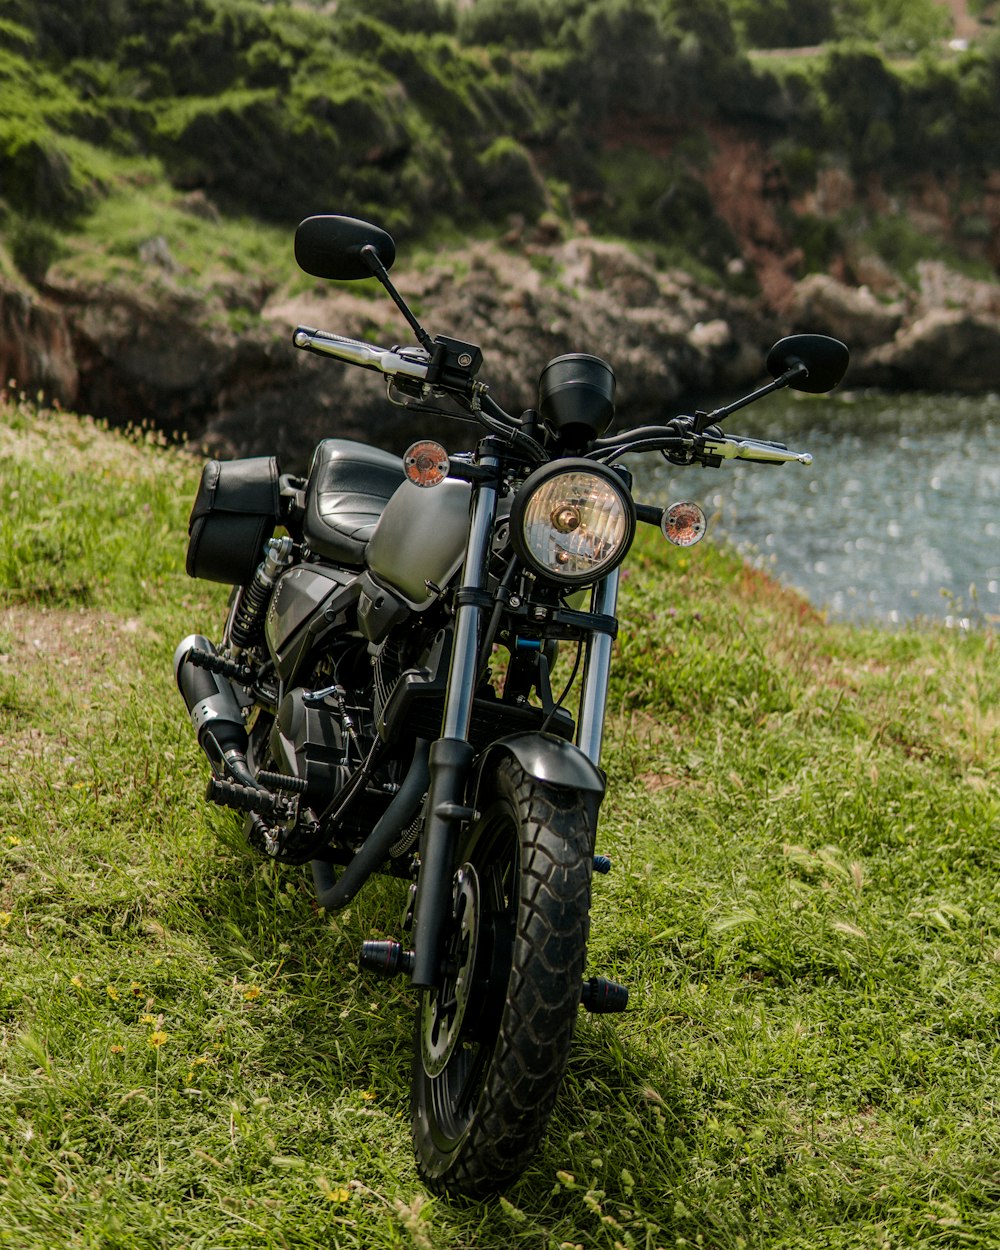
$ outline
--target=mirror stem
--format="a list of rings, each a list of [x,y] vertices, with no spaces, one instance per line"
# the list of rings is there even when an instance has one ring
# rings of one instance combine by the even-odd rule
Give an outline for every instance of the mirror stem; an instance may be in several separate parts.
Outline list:
[[[693,427],[694,433],[699,434],[712,425],[720,422],[736,411],[764,397],[790,385],[795,381],[808,374],[808,367],[800,360],[772,382],[727,406],[706,414],[696,415]]]
[[[361,255],[370,271],[385,289],[414,332],[420,345],[433,356],[434,350],[433,341],[420,324],[392,283],[375,247],[368,243],[361,250]]]

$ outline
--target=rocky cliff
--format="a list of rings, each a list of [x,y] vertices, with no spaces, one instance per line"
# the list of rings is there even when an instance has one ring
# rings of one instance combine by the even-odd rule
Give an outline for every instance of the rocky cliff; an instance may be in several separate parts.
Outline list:
[[[403,241],[396,277],[430,330],[481,342],[495,395],[509,407],[530,404],[538,371],[550,356],[578,349],[604,356],[617,370],[622,419],[648,419],[708,391],[735,390],[758,380],[768,344],[793,329],[825,330],[847,340],[855,355],[846,385],[980,390],[998,385],[1000,230],[1000,45],[985,35],[963,51],[944,43],[950,22],[935,1],[861,8],[886,20],[812,30],[821,47],[762,54],[754,40],[788,30],[764,1],[574,0],[572,21],[564,4],[459,5],[405,0],[341,0],[335,7],[248,5],[236,0],[181,0],[156,8],[111,0],[0,0],[5,39],[0,154],[0,378],[117,422],[150,422],[233,454],[277,445],[297,464],[320,432],[362,432],[394,445],[409,434],[410,418],[386,405],[376,378],[293,352],[289,331],[300,320],[384,342],[409,335],[389,303],[352,288],[306,289],[292,281],[291,228],[299,216],[332,210],[373,217]],[[427,257],[429,237],[490,238]],[[256,257],[254,228],[272,232]],[[280,227],[282,261],[271,254]]]
[[[533,403],[535,380],[547,360],[566,351],[587,351],[607,359],[617,372],[619,418],[630,423],[652,420],[710,391],[735,393],[760,381],[766,347],[783,334],[806,329],[833,334],[849,344],[854,358],[844,386],[978,391],[1000,387],[1000,286],[964,277],[940,262],[919,262],[914,285],[904,286],[873,256],[854,261],[871,283],[849,283],[828,273],[798,278],[778,236],[762,245],[763,207],[755,218],[742,204],[748,231],[756,231],[756,255],[765,294],[754,298],[736,296],[676,269],[658,269],[642,249],[581,235],[567,240],[515,227],[502,242],[476,242],[458,251],[440,252],[434,265],[417,270],[401,259],[393,276],[431,333],[449,333],[481,344],[487,361],[482,375],[502,404],[515,410]],[[308,324],[380,343],[409,342],[409,332],[387,299],[363,287],[321,283],[298,297],[255,288],[246,295],[257,322],[238,334],[209,302],[171,289],[161,274],[148,291],[50,281],[41,293],[0,279],[0,368],[21,388],[120,423],[150,422],[227,456],[279,450],[287,467],[302,466],[317,438],[330,434],[364,437],[399,448],[413,431],[413,416],[389,405],[377,376],[300,353],[290,343],[295,324]],[[448,438],[456,446],[456,426],[449,422]]]

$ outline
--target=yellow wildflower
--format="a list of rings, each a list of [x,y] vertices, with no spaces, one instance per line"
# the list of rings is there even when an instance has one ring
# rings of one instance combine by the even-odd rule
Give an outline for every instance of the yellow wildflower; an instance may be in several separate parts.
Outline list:
[[[157,1021],[157,1017],[148,1013],[144,1013],[139,1018],[139,1022],[142,1024],[155,1024]]]
[[[132,982],[130,986],[130,990],[133,995],[139,997],[144,993],[143,987],[138,982]]]
[[[3,911],[5,912],[0,912],[0,928],[7,928],[10,924],[13,918],[13,913]]]
[[[261,991],[259,987],[260,986],[252,985],[245,990],[243,995],[246,1001],[252,1001],[259,997]]]
[[[376,1093],[373,1087],[361,1092],[360,1096],[364,1101],[369,1102],[376,1100]]]
[[[116,987],[109,983],[106,987],[106,995],[113,1001],[117,1001],[119,997],[119,993]]]
[[[169,1039],[169,1034],[162,1030],[155,1030],[149,1036],[148,1043],[152,1048],[157,1049],[166,1043]]]
[[[9,846],[14,847],[21,845],[21,839],[15,835],[8,835],[7,842]]]
[[[349,1188],[343,1185],[332,1186],[325,1176],[317,1176],[316,1183],[323,1195],[328,1201],[339,1204],[343,1204],[349,1201],[351,1194]]]
[[[111,1044],[110,1049],[111,1053],[117,1055],[124,1053],[124,1047],[120,1045],[116,1044]]]
[[[70,979],[70,983],[77,988],[82,988],[84,984],[84,980],[81,974],[75,974]]]

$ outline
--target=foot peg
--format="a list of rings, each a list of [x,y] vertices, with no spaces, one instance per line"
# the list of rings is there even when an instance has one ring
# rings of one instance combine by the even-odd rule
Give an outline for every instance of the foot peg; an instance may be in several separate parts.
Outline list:
[[[193,647],[187,652],[187,661],[196,667],[203,668],[245,686],[249,685],[254,679],[255,673],[253,668],[248,665],[225,658],[203,648]]]
[[[390,977],[411,972],[414,961],[414,953],[403,949],[399,942],[391,940],[368,940],[363,942],[358,962],[360,970],[371,972],[384,977]]]
[[[219,805],[259,814],[266,817],[273,817],[278,813],[281,803],[280,797],[267,791],[212,777],[208,783],[205,795],[206,800]]]
[[[581,994],[581,1004],[588,1012],[596,1014],[608,1014],[626,1011],[629,993],[627,987],[603,977],[596,976],[583,983]]]

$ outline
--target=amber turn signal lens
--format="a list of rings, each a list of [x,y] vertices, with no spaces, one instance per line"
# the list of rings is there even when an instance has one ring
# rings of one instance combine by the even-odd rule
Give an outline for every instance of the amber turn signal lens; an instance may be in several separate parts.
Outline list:
[[[704,513],[698,504],[684,501],[673,504],[664,510],[661,521],[661,529],[665,537],[671,544],[681,547],[693,546],[701,540],[707,530],[707,521]]]
[[[437,442],[424,440],[413,444],[407,449],[402,458],[404,470],[407,478],[419,487],[432,487],[440,484],[449,475],[449,456],[444,447]]]

